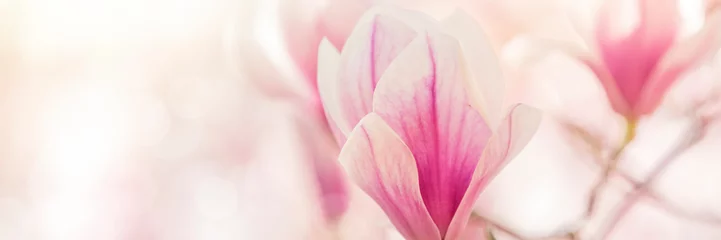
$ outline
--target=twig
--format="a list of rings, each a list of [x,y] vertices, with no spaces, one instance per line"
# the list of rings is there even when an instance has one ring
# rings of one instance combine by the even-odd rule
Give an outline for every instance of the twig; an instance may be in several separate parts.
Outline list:
[[[470,218],[469,221],[480,222],[484,223],[491,227],[496,229],[506,234],[519,240],[527,240],[527,239],[521,236],[521,235],[502,225],[497,223],[477,214],[473,213]]]
[[[486,218],[477,214],[473,213],[471,216],[470,221],[477,221],[485,223],[488,227],[499,231],[512,237],[518,240],[543,240],[566,239],[573,239],[573,233],[565,232],[561,234],[554,234],[550,236],[537,238],[533,238],[523,237],[522,235],[515,232],[509,228]]]
[[[698,216],[685,212],[672,204],[666,199],[655,192],[651,189],[646,189],[644,197],[655,202],[656,204],[665,206],[662,208],[674,216],[701,221],[706,223],[715,224],[721,225],[721,218],[713,217],[708,217]],[[611,174],[630,184],[634,186],[642,184],[634,179],[626,173],[621,171],[612,171]],[[601,160],[602,156],[597,156],[597,161],[594,162],[599,166],[604,166],[604,162]],[[706,118],[702,118],[706,125],[712,124],[710,120]]]
[[[621,155],[625,149],[628,144],[635,138],[635,125],[633,122],[629,122],[624,140],[621,146],[611,154],[608,161],[605,165],[604,170],[598,182],[594,186],[591,191],[588,203],[587,205],[588,207],[586,211],[585,217],[589,218],[593,215],[599,195],[603,187],[607,184],[608,180],[615,169],[620,159]],[[601,160],[601,165],[603,162]]]
[[[635,184],[634,188],[631,192],[627,193],[623,200],[613,209],[617,209],[614,214],[610,216],[606,222],[608,226],[601,229],[601,234],[599,239],[606,239],[613,230],[623,216],[630,210],[640,197],[648,192],[648,186],[652,185],[673,160],[677,159],[682,153],[700,141],[703,137],[703,133],[706,127],[705,122],[699,122],[693,124],[689,132],[690,134],[675,148],[656,166],[644,182]]]

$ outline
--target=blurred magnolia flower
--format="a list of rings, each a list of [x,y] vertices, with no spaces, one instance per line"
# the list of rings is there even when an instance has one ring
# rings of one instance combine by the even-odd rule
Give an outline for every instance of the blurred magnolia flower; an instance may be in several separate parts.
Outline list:
[[[577,39],[563,39],[561,45],[553,42],[551,48],[557,48],[568,53],[582,64],[577,66],[590,68],[602,85],[614,111],[633,121],[653,112],[662,101],[667,91],[681,76],[708,59],[719,47],[719,15],[714,12],[704,15],[705,9],[701,1],[679,1],[675,0],[657,1],[638,0],[634,1],[623,1],[611,0],[596,4],[588,4],[586,9],[576,11],[591,12],[583,18],[596,17],[592,20],[579,21],[577,25],[578,35],[584,39],[583,46],[566,43],[577,43]],[[535,50],[547,54],[547,50]],[[521,43],[510,47],[519,47]]]
[[[319,85],[322,101],[339,143],[345,142],[339,158],[354,181],[379,204],[399,231],[408,239],[458,239],[466,227],[475,199],[493,177],[524,145],[535,130],[539,115],[533,109],[520,105],[514,105],[505,111],[503,105],[503,84],[495,58],[479,27],[470,17],[458,12],[440,24],[420,13],[391,9],[378,9],[368,12],[357,25],[340,54],[327,40],[320,46]]]
[[[649,1],[602,1],[567,10],[578,37],[563,39],[561,35],[549,42],[547,36],[534,32],[517,36],[503,47],[501,57],[505,72],[515,81],[514,86],[524,88],[513,98],[551,113],[554,118],[545,118],[537,133],[516,159],[497,177],[480,198],[476,212],[497,223],[497,239],[531,239],[551,237],[555,239],[716,239],[720,236],[718,204],[721,194],[710,186],[719,179],[710,173],[719,169],[716,159],[719,150],[711,147],[719,141],[717,112],[720,92],[718,77],[720,36],[717,8],[710,1]],[[623,87],[628,95],[620,94]]]
[[[600,0],[546,0],[542,1],[526,0],[508,0],[504,1],[494,0],[480,0],[476,1],[469,1],[468,8],[477,10],[476,17],[487,32],[492,43],[499,49],[520,34],[529,34],[545,38],[555,39],[574,40],[579,39],[578,33],[574,31],[574,26],[569,20],[571,10],[580,6],[584,6],[590,3],[597,2]]]
[[[600,10],[595,38],[598,45],[600,60],[588,64],[598,76],[615,111],[633,120],[654,111],[669,88],[685,72],[706,59],[719,48],[721,43],[719,30],[721,18],[718,14],[711,15],[701,30],[689,39],[682,39],[683,27],[697,27],[689,24],[684,24],[683,20],[691,21],[696,19],[683,19],[677,1],[607,1]],[[616,16],[619,11],[628,15]]]
[[[347,182],[336,159],[339,149],[325,120],[323,110],[320,106],[314,84],[309,84],[308,77],[315,79],[315,75],[309,75],[297,69],[315,69],[315,65],[302,65],[305,61],[289,63],[295,51],[281,46],[285,43],[280,32],[293,29],[277,24],[287,17],[299,17],[303,19],[294,19],[303,30],[310,26],[309,19],[304,18],[313,4],[298,6],[295,12],[286,14],[277,10],[295,6],[298,2],[260,1],[251,0],[244,1],[245,7],[229,29],[225,41],[231,62],[241,75],[265,98],[293,106],[292,108],[282,108],[286,113],[290,110],[304,112],[305,114],[294,114],[290,117],[308,126],[300,133],[298,128],[294,128],[293,134],[300,134],[297,144],[308,150],[307,153],[294,159],[304,162],[309,168],[303,170],[312,170],[315,181],[310,192],[317,194],[316,200],[321,203],[325,217],[329,224],[335,224],[343,217],[350,200]],[[308,31],[300,30],[294,44],[306,44],[310,46],[319,44],[309,42],[313,38],[304,34]],[[312,54],[303,52],[303,56],[315,56],[317,52]],[[318,140],[324,143],[319,145]]]

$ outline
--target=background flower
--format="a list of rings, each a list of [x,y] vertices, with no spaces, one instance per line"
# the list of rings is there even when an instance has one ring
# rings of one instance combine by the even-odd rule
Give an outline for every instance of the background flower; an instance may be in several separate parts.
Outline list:
[[[497,178],[479,200],[479,213],[487,213],[488,218],[497,219],[499,227],[519,235],[498,232],[498,239],[531,238],[553,236],[564,239],[572,238],[567,233],[573,233],[580,239],[626,239],[642,238],[661,239],[680,239],[690,236],[701,239],[712,239],[718,237],[718,227],[714,216],[701,213],[700,207],[711,212],[712,207],[701,202],[716,201],[716,195],[706,188],[713,180],[694,167],[713,169],[715,151],[704,147],[706,143],[716,139],[712,106],[718,101],[715,96],[717,81],[711,80],[718,50],[711,48],[702,60],[685,69],[667,93],[658,110],[637,124],[635,135],[630,143],[625,143],[628,124],[612,110],[596,75],[582,63],[576,60],[578,51],[589,47],[575,44],[576,39],[548,41],[530,34],[514,39],[505,46],[502,55],[503,65],[519,86],[527,86],[526,91],[519,95],[526,102],[556,116],[552,118],[544,118],[538,133],[523,152]],[[697,9],[692,1],[683,1],[679,11],[697,10],[693,13],[683,12],[681,26],[694,26],[686,23],[704,19],[708,29],[714,29],[714,13],[704,9],[700,0]],[[681,43],[690,43],[694,37],[689,31],[679,37]],[[697,23],[695,30],[698,36],[708,36]],[[696,176],[707,180],[696,181]],[[648,14],[658,13],[648,9]],[[579,36],[589,36],[580,31]],[[505,189],[518,189],[512,192]]]

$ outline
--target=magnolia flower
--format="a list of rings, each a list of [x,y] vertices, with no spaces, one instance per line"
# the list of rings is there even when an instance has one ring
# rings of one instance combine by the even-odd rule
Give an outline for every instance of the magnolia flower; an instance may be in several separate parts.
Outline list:
[[[577,39],[539,43],[537,36],[519,36],[504,47],[501,57],[507,74],[517,77],[517,84],[526,87],[524,94],[518,95],[519,99],[552,114],[554,118],[545,118],[534,138],[510,165],[506,167],[480,197],[477,212],[509,231],[495,231],[497,239],[571,239],[716,239],[720,237],[718,201],[721,195],[713,187],[718,178],[717,150],[719,136],[708,117],[717,113],[719,90],[718,84],[719,50],[718,12],[712,7],[705,8],[701,1],[664,1],[642,1],[605,1],[597,14],[586,14],[594,21],[573,21],[585,46],[569,45]],[[622,84],[628,92],[638,86],[637,103],[633,104],[618,90]],[[644,67],[651,66],[650,78],[638,78]],[[638,75],[626,74],[620,70],[637,71]],[[673,18],[676,25],[658,25],[659,22],[671,23]],[[663,50],[655,57],[650,49]],[[609,69],[611,65],[616,68],[614,76]],[[568,16],[583,15],[576,11]],[[617,95],[609,96],[615,88]],[[659,47],[665,40],[667,47]],[[605,84],[598,80],[605,76]]]
[[[684,27],[697,27],[684,24],[677,1],[659,1],[640,0],[636,1],[607,1],[599,11],[599,17],[595,32],[595,38],[599,53],[599,61],[594,61],[589,64],[596,73],[604,88],[614,110],[630,119],[635,119],[643,115],[653,112],[661,101],[668,88],[674,83],[685,70],[697,63],[715,49],[718,49],[718,17],[713,16],[700,32],[686,41],[682,41],[681,36],[684,32]],[[616,16],[619,11],[628,15]]]
[[[306,1],[245,1],[246,7],[237,31],[241,33],[252,32],[256,34],[240,34],[239,54],[238,62],[243,73],[249,76],[265,95],[286,101],[309,113],[306,117],[315,121],[314,125],[321,125],[320,130],[312,134],[332,134],[325,120],[317,89],[316,82],[319,43],[324,36],[339,48],[343,46],[350,32],[362,13],[372,6],[385,1],[367,0],[322,0]],[[330,149],[326,151],[316,151],[314,156],[308,158],[309,164],[313,166],[320,191],[320,201],[325,202],[324,207],[328,219],[332,222],[340,219],[348,208],[349,194],[345,186],[345,180],[336,162],[328,159],[334,159],[339,149]],[[441,15],[455,4],[447,4],[443,1],[430,0],[428,1],[390,1],[412,8],[422,9]],[[437,11],[436,5],[443,5],[442,11]]]
[[[413,0],[407,1],[396,0],[390,1],[366,0],[339,0],[292,1],[246,1],[246,10],[237,30],[242,33],[252,32],[257,34],[240,35],[238,47],[240,52],[238,62],[244,74],[249,76],[254,83],[268,96],[285,100],[310,113],[306,118],[313,119],[321,128],[313,134],[331,134],[327,124],[317,90],[316,82],[318,55],[318,48],[321,38],[325,37],[336,47],[341,48],[345,45],[346,39],[363,12],[379,3],[395,3],[407,8],[417,9],[438,16],[446,15],[462,1]],[[328,219],[332,222],[341,218],[347,209],[349,198],[344,178],[336,162],[327,159],[334,159],[339,149],[331,149],[327,151],[315,151],[316,155],[308,158],[309,164],[313,166],[320,191],[319,200],[325,202],[324,207]]]
[[[539,120],[538,113],[525,105],[512,105],[503,118],[503,86],[496,60],[481,30],[471,18],[459,12],[439,24],[420,13],[386,9],[377,9],[366,14],[359,22],[340,54],[327,40],[320,44],[319,87],[324,107],[339,143],[344,143],[339,158],[353,181],[377,202],[403,236],[409,239],[458,239],[466,227],[475,199],[488,183],[528,140]]]
[[[297,105],[316,116],[308,116],[322,122],[324,118],[316,83],[319,41],[324,37],[338,49],[342,49],[351,31],[363,13],[374,5],[386,3],[396,4],[402,7],[420,11],[438,18],[449,15],[455,7],[461,6],[470,11],[473,17],[478,18],[486,7],[474,4],[475,1],[459,0],[448,1],[430,0],[344,0],[281,1],[246,1],[253,6],[247,7],[246,22],[257,22],[252,32],[260,33],[259,40],[246,37],[241,43],[242,57],[240,64],[244,65],[243,71],[252,74],[254,80],[267,95],[282,98]],[[343,186],[343,177],[339,175],[334,164],[325,160],[330,155],[318,151],[319,155],[313,158],[311,164],[316,167],[322,200],[327,202],[326,211],[329,219],[339,219],[347,208],[347,197],[341,197],[348,191]],[[483,26],[496,29],[497,22],[491,22]],[[493,44],[497,42],[495,35],[490,36]],[[286,76],[278,77],[279,73],[286,73]],[[327,128],[321,132],[330,132]],[[503,29],[511,29],[507,25]],[[497,94],[492,91],[488,94]],[[500,111],[493,109],[489,111]]]
[[[551,39],[563,42],[561,46],[552,47],[562,49],[591,69],[601,83],[613,110],[629,119],[635,120],[654,111],[669,88],[689,69],[706,59],[718,47],[718,19],[715,1],[681,1],[675,0],[653,1],[642,0],[626,1],[613,0],[607,1],[587,0],[572,4],[559,0],[559,7],[546,10],[546,15],[550,12],[558,12],[565,17],[550,24],[538,26],[526,24],[525,34],[549,40]],[[491,7],[489,11],[499,11],[526,21],[536,19],[525,15],[536,16],[545,14],[539,13],[519,15],[524,8],[510,6],[504,10],[498,7]],[[551,29],[545,25],[559,26]],[[516,32],[516,37],[520,34],[525,32]],[[492,25],[504,25],[497,23]]]

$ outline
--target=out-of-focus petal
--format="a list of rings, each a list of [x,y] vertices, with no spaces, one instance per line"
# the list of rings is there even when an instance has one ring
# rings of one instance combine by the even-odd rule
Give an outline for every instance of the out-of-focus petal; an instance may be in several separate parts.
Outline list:
[[[445,235],[446,230],[460,202],[471,179],[472,173],[480,158],[491,131],[480,114],[470,106],[463,84],[467,76],[457,41],[444,34],[437,32],[430,32],[418,37],[396,58],[380,81],[374,97],[373,110],[385,120],[408,146],[417,162],[421,193],[431,216],[438,227],[441,235]]]
[[[379,240],[393,240],[387,236],[389,231],[396,231],[390,220],[381,207],[367,194],[357,186],[354,185],[350,187],[349,195],[351,207],[338,225],[338,235],[332,239],[353,240],[366,240],[370,239]]]
[[[706,10],[705,0],[678,0],[678,10],[680,18],[680,24],[678,33],[678,37],[677,41],[682,41],[686,38],[690,36],[694,35],[703,27],[706,17]]]
[[[719,0],[704,0],[705,4],[706,12],[708,13],[716,11],[721,7],[721,1]]]
[[[721,46],[721,15],[721,11],[717,11],[714,15],[710,15],[703,29],[693,36],[678,43],[672,47],[657,66],[657,70],[646,85],[640,97],[640,102],[634,111],[643,114],[652,112],[655,108],[663,99],[668,88],[690,67],[701,63],[713,56]]]
[[[334,222],[340,219],[348,208],[349,198],[349,192],[347,179],[340,165],[337,161],[339,149],[336,142],[331,135],[329,129],[324,126],[325,122],[321,120],[322,116],[312,115],[307,115],[304,117],[299,115],[299,123],[298,132],[303,138],[300,143],[306,152],[305,157],[309,162],[312,167],[313,172],[312,176],[315,178],[320,202],[326,218],[330,222]]]
[[[481,112],[491,128],[495,129],[502,119],[502,113],[505,89],[504,79],[501,72],[501,68],[494,51],[490,43],[482,29],[476,21],[468,15],[461,11],[456,11],[453,15],[443,21],[443,29],[448,33],[459,41],[466,61],[470,77],[465,78],[466,82],[466,87],[471,105]]]
[[[488,35],[490,41],[496,49],[500,49],[509,41],[521,34],[528,34],[539,37],[557,40],[570,40],[576,42],[584,42],[576,27],[576,22],[569,21],[570,14],[575,14],[573,7],[581,4],[585,10],[588,4],[599,0],[549,0],[545,1],[523,0],[508,0],[504,1],[490,0],[475,0],[468,1],[467,8],[472,16],[477,19],[484,28]]]
[[[676,0],[636,0],[632,1],[622,0],[610,0],[605,3],[600,10],[596,33],[596,39],[603,62],[613,79],[622,99],[611,99],[615,110],[624,115],[638,115],[628,111],[632,109],[620,105],[622,101],[632,108],[640,101],[644,87],[650,78],[659,61],[674,42],[679,29],[680,19]],[[608,90],[614,87],[604,84]],[[608,97],[617,97],[612,94]]]
[[[337,49],[343,49],[346,41],[364,12],[372,6],[372,2],[368,0],[352,0],[348,1],[328,1],[328,5],[321,14],[320,18],[319,29]]]
[[[617,141],[623,138],[623,125],[606,100],[607,96],[613,93],[606,89],[606,93],[599,82],[612,81],[609,77],[599,81],[599,76],[603,76],[603,69],[592,63],[589,56],[584,56],[578,48],[555,42],[542,42],[520,38],[515,40],[504,49],[503,56],[506,71],[513,77],[509,82],[513,96],[508,96],[515,102],[520,102],[541,109],[562,121],[582,128],[600,139],[603,143],[615,146]]]
[[[480,196],[476,204],[476,213],[512,230],[516,233],[529,239],[537,239],[557,233],[572,225],[582,217],[587,208],[588,195],[601,169],[588,163],[594,161],[591,155],[578,148],[568,144],[565,138],[566,131],[563,125],[551,117],[544,117],[536,133],[533,138],[519,155],[510,162],[493,180]]]
[[[393,16],[398,17],[408,24],[407,19],[401,16],[411,12],[400,11],[397,8],[384,6],[386,4],[391,4],[399,7],[403,9],[419,11],[434,17],[440,17],[447,16],[462,0],[441,1],[435,0],[392,0],[388,1],[384,0],[349,0],[345,1],[330,1],[321,14],[318,27],[322,34],[329,39],[331,43],[339,49],[343,49],[346,41],[359,20],[363,15],[369,12],[385,14],[393,11]]]
[[[419,177],[414,158],[411,151],[384,121],[378,115],[371,113],[362,119],[351,134],[340,154],[339,159],[347,170],[349,176],[367,193],[379,204],[389,217],[391,221],[407,239],[424,239],[435,240],[440,239],[439,233],[425,206],[418,183]]]
[[[491,240],[488,238],[489,234],[488,230],[489,230],[488,226],[485,222],[481,221],[470,221],[467,225],[463,231],[459,236],[459,240]]]
[[[336,141],[340,146],[344,143],[349,132],[343,132],[338,126],[338,122],[344,122],[337,90],[338,74],[338,70],[340,66],[340,54],[326,38],[320,42],[318,57],[318,85],[320,97],[324,110],[328,124],[335,137]]]
[[[583,0],[581,1],[574,1],[568,5],[566,11],[567,19],[570,21],[575,33],[578,35],[580,41],[584,42],[584,46],[589,50],[593,52],[597,52],[597,47],[594,43],[595,35],[594,31],[596,27],[600,10],[606,0]]]
[[[320,35],[312,29],[311,17],[315,11],[310,2],[318,2],[311,0],[299,7],[296,1],[288,0],[256,1],[243,1],[242,13],[239,18],[233,20],[234,24],[228,25],[223,37],[223,54],[227,54],[227,64],[247,79],[263,94],[272,98],[295,101],[299,103],[300,107],[306,108],[314,114],[322,114],[322,109],[317,98],[316,80],[318,44],[321,39]],[[285,37],[292,37],[295,41],[285,41]]]
[[[632,41],[627,43],[647,43],[647,41],[660,41],[666,43],[655,43],[658,44],[670,44],[675,36],[678,32],[681,22],[681,18],[677,0],[633,0],[629,1],[617,0],[608,0],[601,5],[598,14],[596,29],[597,38],[602,44],[606,41]],[[643,46],[647,48],[655,47],[657,46]]]
[[[337,122],[339,128],[344,132],[349,132],[361,118],[372,111],[372,105],[373,93],[380,78],[388,66],[396,57],[417,34],[414,30],[402,22],[389,15],[369,14],[368,21],[360,23],[353,32],[341,54],[341,65],[337,86],[341,109],[343,115],[342,122]]]
[[[477,165],[474,171],[473,176],[463,199],[460,203],[446,235],[447,239],[454,239],[461,233],[468,223],[468,218],[479,195],[509,160],[515,157],[520,151],[530,140],[535,133],[541,119],[541,114],[537,109],[520,104],[512,108],[509,114],[494,135],[488,142],[486,148],[480,161]]]
[[[693,113],[696,111],[703,111],[699,114],[708,116],[714,112],[706,112],[707,108],[712,106],[716,102],[721,103],[721,81],[718,81],[721,77],[721,51],[716,50],[716,56],[708,60],[703,62],[693,69],[682,74],[676,84],[672,87],[664,98],[664,103],[660,108],[667,108],[673,112],[682,114]]]
[[[278,21],[276,26],[260,26],[263,32],[271,32],[278,31],[278,40],[284,43],[285,50],[293,62],[293,63],[303,76],[306,83],[312,90],[316,89],[317,60],[318,44],[323,37],[322,32],[318,31],[317,26],[317,15],[321,13],[324,0],[307,0],[303,1],[285,0],[274,0],[270,1],[257,1],[261,4],[266,6],[266,9],[259,9],[259,11],[265,10],[262,14],[268,18],[262,20],[268,24],[272,24]],[[268,41],[268,39],[263,39],[263,41]],[[279,17],[276,21],[275,17]],[[278,46],[273,46],[279,49]]]

